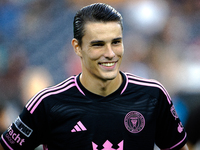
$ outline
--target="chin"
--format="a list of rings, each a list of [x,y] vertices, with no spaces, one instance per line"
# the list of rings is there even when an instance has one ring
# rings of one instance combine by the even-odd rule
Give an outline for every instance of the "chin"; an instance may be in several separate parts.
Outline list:
[[[103,80],[113,80],[117,77],[117,73],[107,73],[103,75],[102,76]]]

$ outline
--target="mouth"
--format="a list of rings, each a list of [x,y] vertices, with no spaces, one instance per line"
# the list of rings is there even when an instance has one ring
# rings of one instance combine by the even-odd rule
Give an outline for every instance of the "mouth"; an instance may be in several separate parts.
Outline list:
[[[100,63],[100,65],[108,67],[114,66],[116,62],[110,62],[106,63]]]
[[[98,64],[103,67],[103,68],[107,70],[108,69],[114,69],[117,63],[117,61],[113,62],[102,62]]]

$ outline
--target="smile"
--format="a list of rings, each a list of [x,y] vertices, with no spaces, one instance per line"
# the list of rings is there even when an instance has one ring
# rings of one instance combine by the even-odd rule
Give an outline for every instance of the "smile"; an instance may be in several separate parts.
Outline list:
[[[110,67],[115,65],[115,62],[111,62],[113,63],[101,63],[102,66]]]

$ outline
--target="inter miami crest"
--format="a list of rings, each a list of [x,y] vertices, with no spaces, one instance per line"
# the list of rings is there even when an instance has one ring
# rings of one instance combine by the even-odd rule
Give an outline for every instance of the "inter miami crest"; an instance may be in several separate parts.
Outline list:
[[[130,112],[125,116],[124,123],[127,130],[132,133],[138,133],[142,131],[145,125],[145,119],[143,115],[139,112],[135,111],[132,111]]]

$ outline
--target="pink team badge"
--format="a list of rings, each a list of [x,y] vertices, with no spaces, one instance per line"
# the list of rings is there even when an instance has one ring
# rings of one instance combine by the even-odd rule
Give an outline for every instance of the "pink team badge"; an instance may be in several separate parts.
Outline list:
[[[175,121],[178,117],[178,115],[175,109],[174,105],[173,104],[171,108],[170,109],[170,110],[172,114],[175,118]]]
[[[135,111],[132,111],[130,112],[125,116],[124,123],[127,130],[132,133],[138,133],[142,131],[145,125],[145,119],[143,115],[139,112]]]

